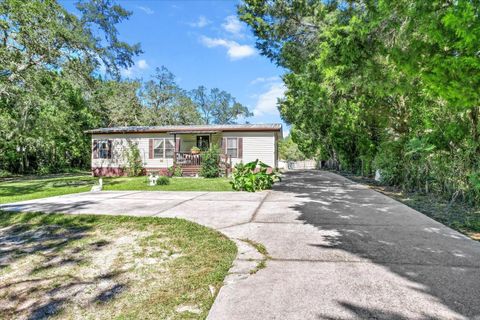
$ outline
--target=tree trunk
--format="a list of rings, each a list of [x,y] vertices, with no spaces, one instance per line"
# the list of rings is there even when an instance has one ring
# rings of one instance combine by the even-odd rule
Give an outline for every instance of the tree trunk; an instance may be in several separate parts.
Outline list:
[[[480,133],[478,128],[479,120],[479,116],[480,108],[478,107],[472,107],[470,111],[470,117],[472,125],[472,137],[474,145],[474,150],[477,160],[480,155]]]

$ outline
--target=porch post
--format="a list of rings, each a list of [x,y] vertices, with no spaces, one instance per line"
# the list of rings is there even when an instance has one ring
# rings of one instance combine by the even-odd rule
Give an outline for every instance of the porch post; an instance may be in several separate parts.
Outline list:
[[[174,135],[174,151],[173,160],[173,164],[176,165],[177,149],[176,133],[172,134]]]
[[[212,146],[212,133],[209,133],[209,150]]]

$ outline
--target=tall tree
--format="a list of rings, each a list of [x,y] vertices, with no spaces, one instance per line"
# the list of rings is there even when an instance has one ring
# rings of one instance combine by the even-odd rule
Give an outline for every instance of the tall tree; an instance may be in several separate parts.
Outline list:
[[[96,86],[94,102],[97,107],[96,113],[101,119],[102,124],[107,127],[120,126],[127,126],[142,125],[143,117],[145,110],[141,103],[138,94],[142,83],[135,81],[122,81],[108,80],[110,81],[96,80]]]
[[[92,98],[95,94],[97,80],[92,76],[102,63],[110,75],[115,76],[119,68],[132,65],[134,56],[140,52],[139,46],[121,42],[116,36],[116,25],[131,14],[109,1],[79,2],[80,18],[68,12],[54,0],[36,1],[4,0],[0,2],[0,128],[2,139],[0,139],[0,168],[15,172],[23,172],[37,170],[56,171],[65,166],[83,166],[87,165],[89,145],[88,139],[83,133],[84,129],[103,124],[97,113],[98,107]]]
[[[205,86],[201,86],[191,91],[190,95],[194,104],[202,116],[203,122],[207,124],[228,124],[235,123],[240,117],[247,118],[253,115],[248,109],[247,107],[239,103],[232,95],[225,91],[215,88],[211,89],[209,93]]]
[[[181,89],[175,81],[175,76],[166,67],[162,66],[161,68],[157,68],[151,80],[146,82],[141,94],[142,100],[146,107],[143,119],[144,125],[164,125],[187,124],[197,124],[202,122],[201,117],[196,108],[188,96],[185,90]]]
[[[480,37],[479,0],[441,1],[400,0],[362,1],[319,1],[288,0],[268,1],[245,0],[238,8],[239,18],[250,25],[257,39],[257,46],[261,53],[287,70],[283,78],[287,89],[279,108],[283,119],[295,126],[291,136],[302,151],[318,153],[321,158],[334,158],[343,168],[362,173],[370,173],[379,168],[385,181],[406,188],[438,192],[454,199],[461,193],[466,200],[480,203],[479,92],[480,80],[478,46]]]

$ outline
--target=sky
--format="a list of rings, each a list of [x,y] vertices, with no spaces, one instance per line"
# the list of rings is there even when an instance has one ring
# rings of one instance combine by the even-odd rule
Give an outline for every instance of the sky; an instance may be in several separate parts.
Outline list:
[[[230,93],[241,103],[246,105],[255,115],[245,120],[251,123],[283,123],[285,136],[289,128],[282,121],[276,106],[277,98],[282,97],[285,89],[280,77],[284,71],[265,57],[261,56],[255,46],[255,38],[247,25],[239,21],[235,14],[238,1],[221,0],[217,1],[132,1],[117,1],[121,6],[133,13],[131,17],[117,26],[120,40],[130,43],[140,43],[144,53],[134,59],[135,65],[129,69],[122,71],[122,77],[127,78],[148,80],[156,67],[166,66],[176,76],[177,83],[187,91],[203,85],[210,89],[216,87]],[[75,11],[73,0],[60,2],[70,11]]]

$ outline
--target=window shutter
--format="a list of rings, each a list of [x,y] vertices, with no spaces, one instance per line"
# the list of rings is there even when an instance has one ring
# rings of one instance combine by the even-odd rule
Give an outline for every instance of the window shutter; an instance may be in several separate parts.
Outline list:
[[[107,158],[110,159],[112,158],[112,140],[109,139],[107,142],[108,147]]]
[[[98,159],[98,140],[93,140],[92,143],[92,151],[93,159]]]
[[[176,138],[175,152],[178,152],[176,153],[180,152],[180,138]]]
[[[243,138],[237,138],[237,157],[239,158],[243,158]]]
[[[224,154],[227,154],[227,138],[223,137],[225,138],[222,138],[222,149]]]
[[[153,159],[154,154],[152,153],[154,153],[153,150],[153,139],[149,139],[149,159]]]

